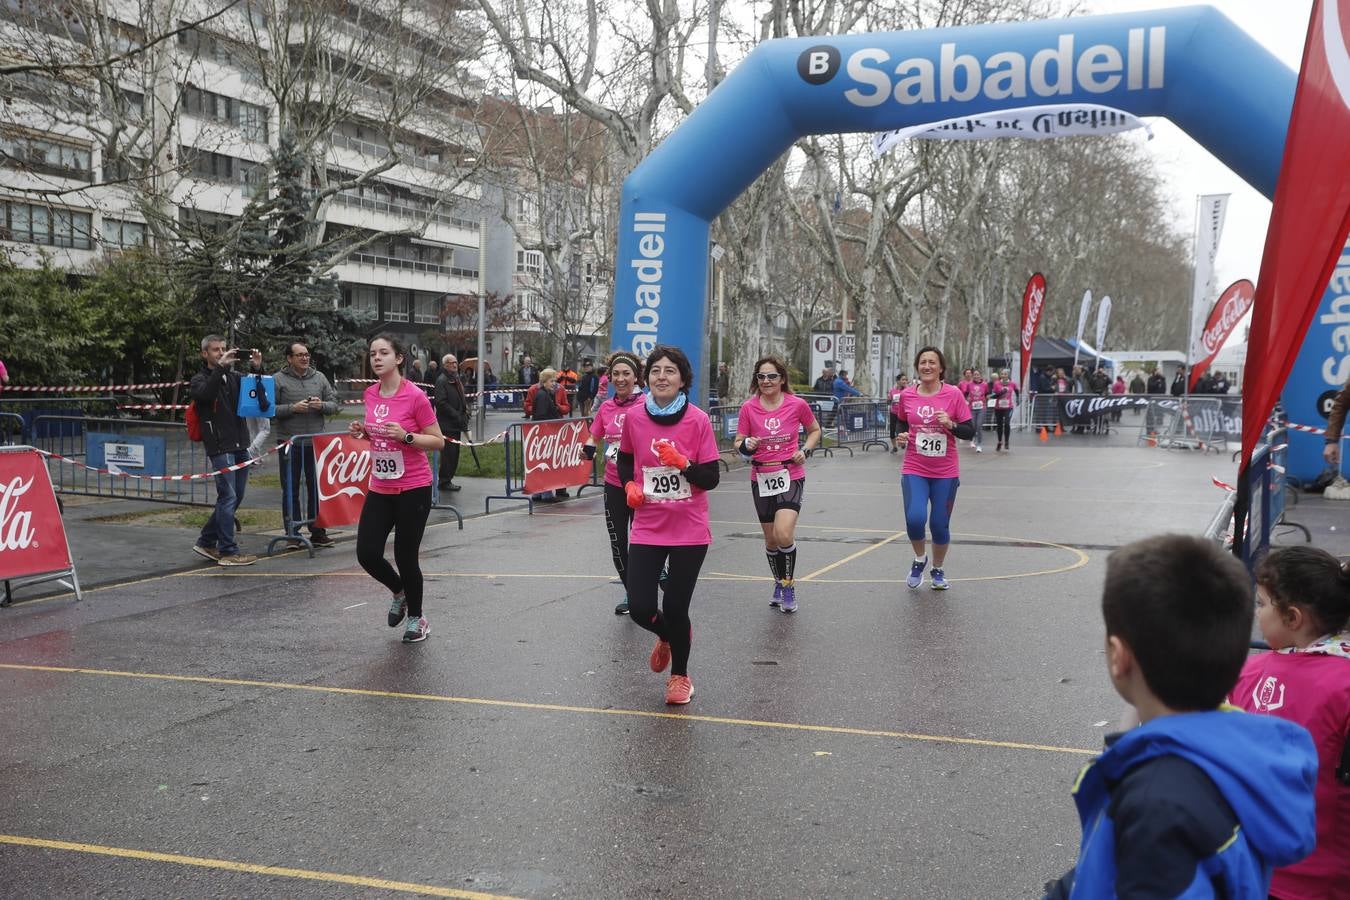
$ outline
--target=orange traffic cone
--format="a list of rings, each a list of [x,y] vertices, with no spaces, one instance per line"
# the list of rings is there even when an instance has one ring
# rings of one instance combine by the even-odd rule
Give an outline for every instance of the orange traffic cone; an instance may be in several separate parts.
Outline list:
[[[1048,432],[1046,427],[1043,426],[1040,428],[1039,439],[1042,442],[1048,442]]]
[[[1063,432],[1061,424],[1057,422],[1054,432],[1055,436],[1062,436]]]

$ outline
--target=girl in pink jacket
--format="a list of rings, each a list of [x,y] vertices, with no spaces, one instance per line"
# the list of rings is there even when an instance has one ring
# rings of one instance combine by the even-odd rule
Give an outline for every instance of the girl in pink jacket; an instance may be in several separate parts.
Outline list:
[[[1232,703],[1250,712],[1277,716],[1302,725],[1310,732],[1318,751],[1319,765],[1315,788],[1316,816],[1316,850],[1301,861],[1275,872],[1270,887],[1270,897],[1292,900],[1343,896],[1350,887],[1350,774],[1342,766],[1350,730],[1350,570],[1324,550],[1306,546],[1292,546],[1274,551],[1257,567],[1257,622],[1272,651],[1249,658],[1229,698]]]

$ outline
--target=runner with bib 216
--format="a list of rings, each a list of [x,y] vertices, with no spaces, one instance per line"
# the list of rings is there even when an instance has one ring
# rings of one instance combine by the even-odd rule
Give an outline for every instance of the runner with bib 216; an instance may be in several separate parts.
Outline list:
[[[821,429],[808,404],[791,391],[786,363],[775,357],[767,356],[756,362],[750,397],[740,408],[734,445],[740,454],[751,461],[751,484],[756,512],[764,534],[766,554],[775,585],[771,606],[778,607],[786,614],[797,611],[794,581],[796,555],[795,528],[804,497],[806,455],[820,443]],[[804,446],[798,449],[798,435],[804,430],[806,434]]]
[[[914,551],[914,558],[906,583],[912,590],[921,586],[928,557],[925,551],[925,525],[931,526],[933,550],[931,585],[934,590],[947,590],[944,563],[950,539],[949,525],[959,483],[959,460],[956,440],[970,440],[975,432],[970,408],[961,390],[943,382],[945,358],[937,347],[924,347],[914,361],[920,380],[901,394],[897,415],[899,432],[897,436],[903,448],[908,446],[901,472],[902,493],[907,532]]]

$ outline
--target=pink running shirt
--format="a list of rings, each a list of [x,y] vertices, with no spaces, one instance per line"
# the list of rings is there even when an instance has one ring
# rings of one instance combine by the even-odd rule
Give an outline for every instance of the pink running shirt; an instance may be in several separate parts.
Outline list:
[[[936,396],[920,395],[916,386],[907,387],[901,398],[901,411],[898,418],[909,423],[909,441],[902,467],[902,474],[914,474],[932,478],[959,478],[959,459],[955,435],[938,424],[937,412],[944,409],[955,424],[972,419],[970,409],[961,391],[955,386],[942,383]]]
[[[760,442],[754,454],[756,463],[786,463],[798,450],[799,426],[808,430],[816,420],[808,404],[795,394],[781,393],[782,401],[776,410],[765,410],[760,395],[756,394],[741,405],[737,428],[737,434],[757,438]],[[805,474],[804,466],[797,464],[787,464],[789,478],[794,480],[803,478]],[[757,472],[778,469],[776,465],[757,465],[751,467],[750,480],[754,481]]]
[[[590,433],[598,441],[603,441],[605,445],[605,483],[618,487],[622,487],[618,474],[615,459],[618,451],[626,417],[644,401],[644,395],[639,391],[635,391],[630,397],[627,403],[620,405],[615,398],[606,399],[596,412],[591,424]]]
[[[989,382],[984,381],[976,382],[968,382],[966,394],[970,408],[973,410],[978,409],[983,409],[988,407],[987,399],[989,394]]]
[[[647,413],[645,403],[635,405],[625,420],[619,450],[633,455],[635,482],[642,486],[650,479],[668,478],[653,446],[658,440],[667,439],[693,463],[716,461],[719,455],[710,421],[702,410],[689,403],[681,420],[673,426],[657,425]],[[630,543],[660,546],[695,546],[711,544],[707,492],[684,481],[690,495],[682,499],[656,500],[651,496],[635,511],[630,532]]]
[[[1303,650],[1262,653],[1249,657],[1228,699],[1232,704],[1252,713],[1272,715],[1304,726],[1312,737],[1320,760],[1315,788],[1317,845],[1309,857],[1276,871],[1270,885],[1271,895],[1297,900],[1343,896],[1332,887],[1350,885],[1350,788],[1338,783],[1335,774],[1346,741],[1350,739],[1350,631],[1320,641]]]
[[[900,396],[906,388],[896,387],[892,387],[887,394],[890,404],[890,412],[898,416],[902,408],[900,400]]]
[[[425,393],[405,378],[393,397],[381,397],[379,383],[370,386],[364,391],[365,417],[364,426],[369,436],[372,467],[368,490],[377,493],[394,494],[432,484],[432,473],[426,451],[392,439],[374,435],[373,428],[393,421],[409,432],[418,433],[436,422],[435,412]],[[402,465],[402,476],[390,478],[376,478],[377,471],[395,471]]]

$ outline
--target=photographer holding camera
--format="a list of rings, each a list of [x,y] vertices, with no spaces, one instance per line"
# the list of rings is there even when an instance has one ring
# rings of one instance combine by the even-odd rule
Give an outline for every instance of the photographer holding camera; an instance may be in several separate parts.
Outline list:
[[[223,566],[247,566],[257,562],[256,556],[241,553],[235,539],[235,513],[242,502],[247,482],[248,466],[223,474],[217,470],[248,461],[249,434],[244,420],[238,413],[242,375],[232,370],[239,355],[247,353],[250,358],[250,369],[256,372],[261,369],[262,357],[259,350],[226,349],[226,340],[218,335],[207,335],[201,342],[202,369],[191,379],[189,391],[201,428],[201,434],[211,469],[218,471],[214,478],[217,494],[215,509],[203,528],[193,548],[194,552]]]
[[[326,377],[311,365],[311,355],[304,342],[292,341],[286,349],[287,365],[275,373],[277,394],[276,435],[278,443],[283,443],[298,434],[323,433],[326,419],[337,414],[339,407],[337,393]],[[289,513],[286,524],[288,534],[297,535],[300,528],[292,523],[308,520],[312,544],[316,547],[330,547],[335,545],[323,528],[313,525],[318,499],[314,449],[311,441],[304,441],[301,446],[282,450],[278,457],[283,487],[283,515]],[[300,501],[300,483],[302,475],[306,490],[306,504],[302,507]],[[296,540],[292,546],[301,546]]]

